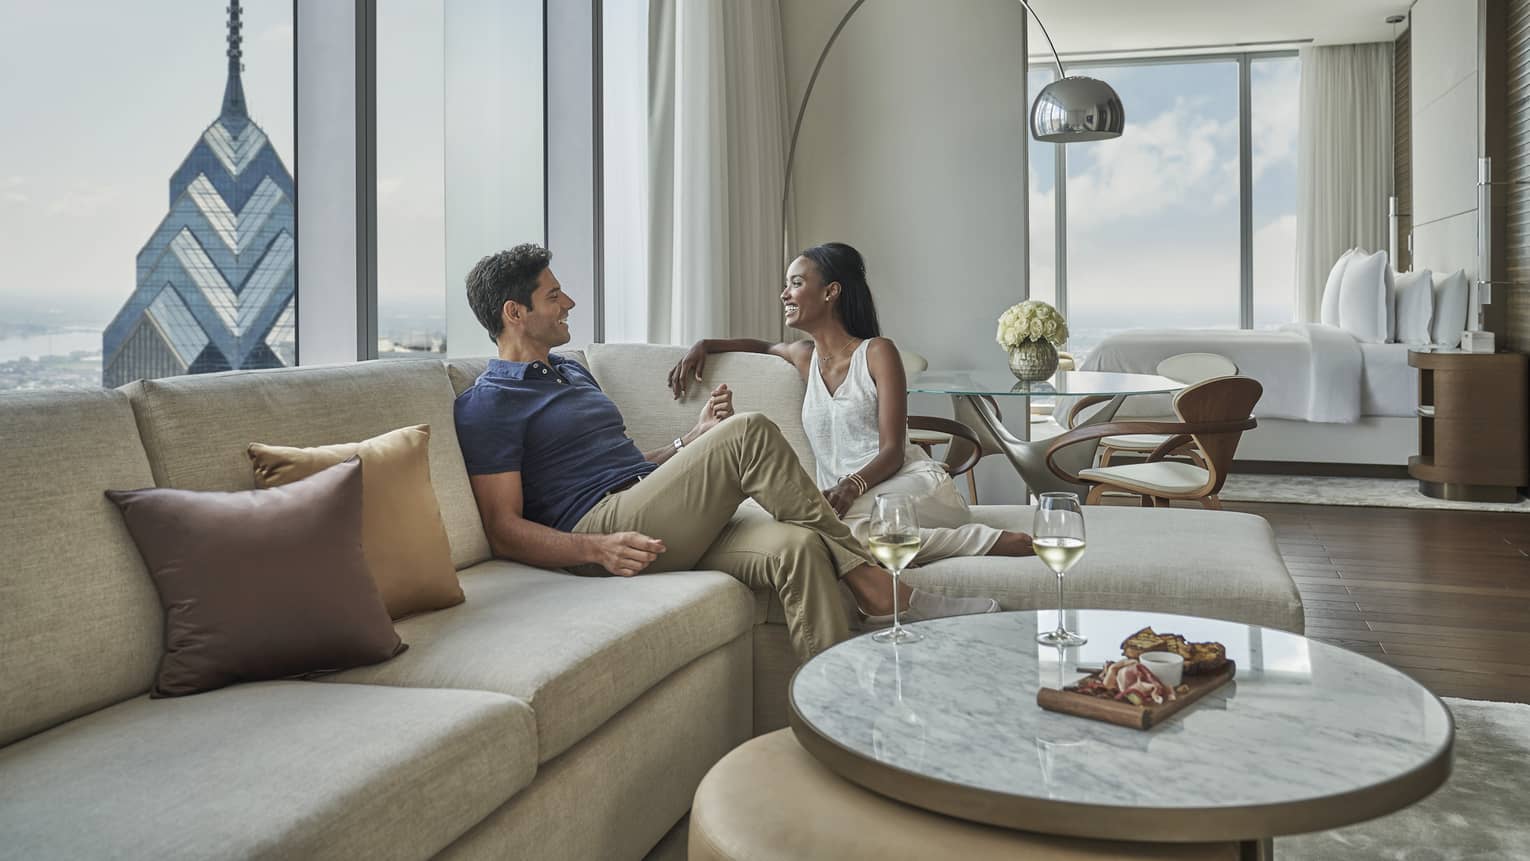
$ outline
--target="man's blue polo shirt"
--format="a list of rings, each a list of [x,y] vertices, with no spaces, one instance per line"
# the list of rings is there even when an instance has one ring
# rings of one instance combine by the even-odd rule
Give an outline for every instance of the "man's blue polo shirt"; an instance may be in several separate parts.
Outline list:
[[[455,401],[455,424],[469,475],[520,471],[523,491],[523,517],[568,532],[609,491],[653,471],[657,466],[647,461],[625,432],[624,421],[614,402],[606,396],[586,369],[573,359],[552,355],[549,364],[492,359],[472,387],[462,393]]]

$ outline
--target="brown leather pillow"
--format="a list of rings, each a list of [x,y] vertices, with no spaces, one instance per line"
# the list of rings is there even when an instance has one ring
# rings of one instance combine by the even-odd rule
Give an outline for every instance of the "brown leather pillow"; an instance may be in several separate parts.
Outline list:
[[[465,600],[451,556],[451,549],[430,476],[428,447],[431,429],[426,424],[396,430],[356,443],[300,448],[252,443],[248,448],[257,487],[276,487],[300,480],[348,458],[359,455],[364,466],[363,493],[363,550],[373,577],[392,618],[453,606]]]
[[[327,672],[386,661],[404,649],[368,571],[362,552],[362,465],[354,458],[305,480],[277,489],[230,492],[201,492],[160,488],[105,492],[118,507],[154,581],[165,613],[165,648],[151,694],[154,698],[192,694],[240,682]]]

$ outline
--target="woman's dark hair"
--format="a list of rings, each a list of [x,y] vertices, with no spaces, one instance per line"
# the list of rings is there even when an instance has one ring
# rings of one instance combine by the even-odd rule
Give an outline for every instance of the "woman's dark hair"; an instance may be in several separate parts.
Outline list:
[[[862,254],[846,243],[832,242],[817,245],[802,251],[800,255],[812,261],[825,284],[838,281],[842,288],[838,304],[839,313],[846,330],[854,337],[867,339],[881,336],[879,322],[866,275],[866,267]]]

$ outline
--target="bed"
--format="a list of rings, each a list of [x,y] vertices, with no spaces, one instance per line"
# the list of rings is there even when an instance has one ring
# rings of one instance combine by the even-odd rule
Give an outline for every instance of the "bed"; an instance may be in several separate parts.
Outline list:
[[[1259,380],[1266,390],[1256,410],[1261,426],[1245,436],[1239,450],[1239,460],[1296,461],[1309,463],[1406,465],[1408,456],[1416,451],[1417,372],[1407,364],[1409,344],[1361,342],[1346,330],[1320,324],[1292,323],[1275,330],[1135,330],[1110,336],[1084,358],[1080,370],[1153,373],[1161,360],[1183,352],[1208,352],[1225,356],[1238,365],[1241,373]],[[1167,398],[1144,399],[1124,407],[1120,415],[1170,415]]]

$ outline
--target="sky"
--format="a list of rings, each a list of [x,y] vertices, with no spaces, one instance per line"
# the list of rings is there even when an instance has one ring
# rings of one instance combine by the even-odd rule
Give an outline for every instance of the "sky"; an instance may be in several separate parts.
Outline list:
[[[0,145],[0,320],[102,326],[135,288],[135,257],[169,209],[169,177],[219,112],[226,76],[226,0],[136,0],[113,3],[40,3],[29,0],[0,0]],[[251,116],[263,128],[290,172],[293,166],[292,3],[288,0],[244,0],[244,86]]]

